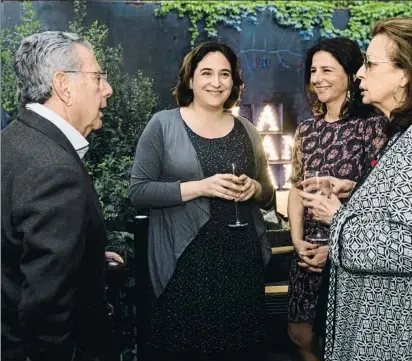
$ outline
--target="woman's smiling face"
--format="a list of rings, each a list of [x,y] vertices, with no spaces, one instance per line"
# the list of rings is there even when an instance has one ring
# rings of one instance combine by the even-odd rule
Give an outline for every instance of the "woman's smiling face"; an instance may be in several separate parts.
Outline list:
[[[193,90],[194,97],[194,101],[204,106],[207,106],[215,108],[223,108],[224,104],[231,94],[233,82],[230,63],[226,57],[220,52],[217,51],[208,53],[198,64],[190,81],[190,85]]]
[[[320,102],[327,104],[334,103],[340,106],[345,101],[347,94],[349,84],[348,83],[348,76],[345,72],[343,67],[339,63],[329,52],[323,51],[319,51],[314,54],[312,59],[310,83],[313,90],[316,94]]]

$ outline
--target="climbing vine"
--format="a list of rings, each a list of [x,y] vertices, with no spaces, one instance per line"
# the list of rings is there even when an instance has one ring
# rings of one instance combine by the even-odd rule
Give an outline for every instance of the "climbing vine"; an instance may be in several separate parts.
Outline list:
[[[202,24],[207,35],[212,38],[217,36],[217,25],[222,23],[241,31],[242,21],[246,19],[252,23],[256,23],[259,12],[268,11],[273,14],[274,20],[281,26],[291,26],[298,30],[303,39],[308,40],[313,37],[317,28],[322,37],[344,36],[357,41],[362,48],[366,47],[369,41],[371,27],[373,23],[380,19],[385,18],[405,16],[412,16],[412,1],[351,1],[346,1],[160,1],[160,6],[155,11],[156,15],[163,16],[172,12],[177,13],[180,18],[187,17],[190,22],[191,42],[193,46],[199,35],[199,29]],[[336,29],[332,23],[333,12],[337,9],[347,9],[350,13],[348,27],[344,30]]]

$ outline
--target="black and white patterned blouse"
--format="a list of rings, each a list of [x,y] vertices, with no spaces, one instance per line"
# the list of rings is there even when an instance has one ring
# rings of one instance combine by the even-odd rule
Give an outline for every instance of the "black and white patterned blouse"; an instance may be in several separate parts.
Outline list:
[[[331,230],[330,258],[332,262],[331,279],[329,291],[325,357],[325,361],[412,361],[412,125],[400,136],[395,135],[389,142],[385,151],[361,186],[356,190],[346,205],[342,207],[334,218]]]

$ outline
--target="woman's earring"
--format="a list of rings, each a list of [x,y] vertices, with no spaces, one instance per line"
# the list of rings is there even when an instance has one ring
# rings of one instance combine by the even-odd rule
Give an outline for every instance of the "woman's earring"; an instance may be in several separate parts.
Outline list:
[[[401,103],[401,100],[403,99],[399,100],[397,99],[396,94],[401,87],[402,89],[402,87],[398,85],[395,89],[394,87],[393,93],[393,97],[394,99],[397,104]]]
[[[351,93],[349,89],[347,92],[346,101],[349,102],[351,101]]]

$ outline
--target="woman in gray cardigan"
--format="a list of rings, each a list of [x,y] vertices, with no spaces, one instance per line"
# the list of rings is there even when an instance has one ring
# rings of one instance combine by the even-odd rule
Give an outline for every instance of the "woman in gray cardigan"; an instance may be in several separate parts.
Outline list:
[[[243,85],[238,58],[228,46],[214,42],[207,42],[199,45],[186,55],[179,73],[179,81],[173,93],[180,107],[155,114],[140,137],[132,171],[130,194],[132,204],[138,207],[150,207],[149,244],[148,254],[151,283],[155,295],[150,320],[148,360],[201,360],[265,359],[265,347],[264,266],[270,257],[270,247],[267,242],[264,221],[258,206],[272,205],[274,192],[267,173],[267,163],[260,136],[251,122],[239,117],[234,117],[226,111],[235,105],[240,96]],[[248,225],[241,228],[228,227],[235,221],[234,201],[238,206],[240,220]],[[237,173],[232,175],[232,164],[236,165]]]

